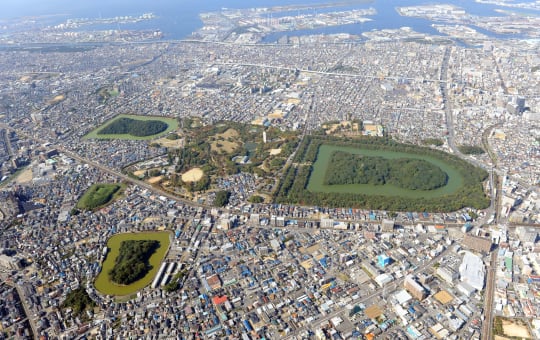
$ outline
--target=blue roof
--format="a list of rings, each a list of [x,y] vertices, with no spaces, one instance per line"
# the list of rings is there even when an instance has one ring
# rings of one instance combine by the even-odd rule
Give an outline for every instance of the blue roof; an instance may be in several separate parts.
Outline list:
[[[414,339],[418,338],[421,334],[417,334],[419,333],[410,326],[408,327],[407,328],[407,333],[413,337]]]
[[[250,323],[248,322],[250,321],[244,320],[243,319],[243,324],[245,329],[247,330],[245,331],[251,332],[253,329]]]

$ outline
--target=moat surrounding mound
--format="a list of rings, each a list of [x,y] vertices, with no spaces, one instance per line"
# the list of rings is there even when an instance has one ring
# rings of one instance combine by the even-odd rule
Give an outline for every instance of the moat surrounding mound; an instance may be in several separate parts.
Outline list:
[[[312,135],[305,137],[296,154],[292,165],[287,168],[274,195],[274,202],[279,203],[339,207],[364,208],[378,210],[448,212],[467,207],[483,209],[489,206],[489,200],[484,191],[483,181],[487,180],[487,172],[453,155],[425,147],[399,143],[389,138],[365,137],[346,139],[329,136]]]
[[[401,158],[397,159],[387,159],[382,157],[357,155],[341,151],[333,151],[325,174],[324,185],[355,184],[368,184],[377,185],[392,184],[400,188],[415,190],[431,190],[439,188],[447,184],[448,175],[438,167],[431,163],[420,159]]]
[[[101,125],[86,135],[83,139],[104,139],[109,140],[113,139],[134,140],[148,140],[160,136],[178,129],[178,122],[176,119],[163,117],[130,115],[121,114]]]
[[[102,268],[94,283],[95,288],[104,295],[127,296],[136,292],[150,284],[156,275],[161,262],[166,255],[170,244],[170,233],[166,232],[147,232],[114,234],[107,242],[108,253],[102,264]],[[159,246],[151,255],[148,260],[151,269],[141,278],[129,284],[119,284],[113,281],[109,274],[115,265],[116,261],[120,254],[120,249],[123,242],[133,240],[149,240],[158,242]]]

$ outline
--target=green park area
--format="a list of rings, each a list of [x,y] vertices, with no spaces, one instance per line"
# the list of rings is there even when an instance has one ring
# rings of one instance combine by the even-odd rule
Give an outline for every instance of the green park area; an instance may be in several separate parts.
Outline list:
[[[281,171],[286,161],[294,151],[299,141],[299,131],[283,131],[278,128],[227,121],[221,121],[214,124],[210,124],[195,118],[184,118],[181,138],[185,140],[184,146],[180,148],[168,148],[168,161],[176,159],[175,172],[162,181],[167,183],[165,189],[173,191],[183,189],[190,193],[207,191],[217,179],[242,172],[254,174],[267,183],[275,183],[275,174]]]
[[[365,137],[349,140],[333,137],[307,136],[299,148],[292,165],[286,170],[275,196],[275,202],[282,203],[314,205],[337,207],[350,207],[396,211],[426,211],[435,212],[454,211],[465,207],[484,208],[490,204],[483,190],[483,181],[487,179],[487,172],[455,156],[425,147],[398,143],[388,138]]]
[[[178,120],[171,118],[148,116],[126,115],[122,114],[117,116],[89,133],[83,138],[88,139],[117,139],[140,140],[149,140],[158,137],[175,130],[178,129]]]
[[[90,297],[83,286],[80,286],[76,289],[71,291],[67,294],[65,299],[61,306],[63,308],[71,308],[75,316],[81,316],[84,320],[88,316],[82,312],[93,310],[96,306],[96,304]]]
[[[114,87],[102,87],[97,91],[98,97],[101,103],[105,103],[108,99],[115,97],[119,95],[119,91],[118,88]]]
[[[98,183],[92,185],[79,200],[76,206],[77,209],[89,210],[93,210],[104,206],[116,198],[120,196],[123,190],[123,184],[114,183],[110,184],[106,183]]]
[[[168,250],[170,241],[170,233],[166,232],[142,232],[140,233],[124,233],[115,235],[110,238],[107,243],[108,252],[100,273],[97,277],[94,284],[96,289],[102,293],[107,295],[124,296],[132,294],[149,285],[157,273],[158,269]]]

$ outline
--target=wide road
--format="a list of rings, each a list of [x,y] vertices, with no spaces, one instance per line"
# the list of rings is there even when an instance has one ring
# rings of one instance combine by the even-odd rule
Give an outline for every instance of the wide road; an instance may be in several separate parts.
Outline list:
[[[462,158],[466,158],[459,150],[455,145],[454,136],[453,111],[452,113],[453,108],[450,101],[448,97],[448,90],[446,85],[448,74],[448,67],[450,56],[452,49],[450,46],[447,46],[444,53],[443,59],[440,70],[440,74],[439,78],[440,82],[440,89],[443,102],[444,106],[445,117],[448,134],[447,138],[448,144],[450,148],[454,153]]]
[[[37,339],[39,334],[37,331],[37,328],[35,324],[29,307],[26,301],[27,299],[26,295],[24,293],[23,289],[18,285],[13,283],[12,285],[17,291],[22,305],[29,323],[33,333],[34,339]]]
[[[13,150],[11,145],[11,141],[9,135],[8,130],[2,130],[0,133],[1,138],[4,139],[4,142],[6,150],[10,158],[13,158]]]
[[[497,251],[493,251],[491,255],[486,284],[486,288],[484,298],[484,314],[485,318],[483,323],[482,332],[482,340],[490,340],[493,326],[493,306],[495,283],[495,278],[497,259]]]

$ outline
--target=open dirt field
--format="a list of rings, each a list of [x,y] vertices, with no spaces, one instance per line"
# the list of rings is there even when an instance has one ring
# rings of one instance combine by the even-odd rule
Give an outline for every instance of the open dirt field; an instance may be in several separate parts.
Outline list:
[[[232,142],[228,141],[228,138],[237,139],[239,135],[237,131],[233,129],[229,129],[221,134],[217,134],[213,136],[216,140],[211,143],[211,150],[214,151],[219,152],[223,151],[227,153],[231,153],[238,147],[239,143],[234,141]]]
[[[277,109],[272,112],[273,113],[268,114],[268,118],[271,119],[282,119],[283,117],[283,111],[279,109]]]
[[[136,177],[144,176],[146,171],[147,170],[138,170],[134,172],[133,171],[133,175],[138,176]]]
[[[198,168],[193,168],[183,174],[182,175],[182,181],[187,182],[194,182],[198,181],[202,178],[204,173],[202,169]]]
[[[155,142],[163,147],[170,148],[182,148],[184,145],[184,139],[171,140],[166,138],[162,138],[155,141]]]
[[[521,325],[517,323],[507,320],[503,320],[503,328],[504,334],[510,337],[517,337],[521,338],[530,339],[532,338],[530,334],[526,325]]]
[[[48,102],[49,105],[54,105],[64,100],[65,100],[65,95],[58,95],[56,96],[50,100]]]
[[[158,217],[149,217],[145,218],[142,222],[144,224],[158,221],[161,219]]]
[[[270,149],[269,151],[271,156],[272,155],[279,155],[281,152],[281,148],[277,148],[279,149]]]
[[[335,133],[340,127],[343,128],[350,126],[350,122],[348,121],[342,121],[344,122],[322,126],[328,129],[327,130],[326,133],[329,134]],[[358,125],[356,122],[353,126],[353,130],[355,128],[357,131],[358,129]]]
[[[163,176],[156,176],[158,177],[153,177],[148,180],[149,183],[152,184],[158,183],[158,182],[162,180]]]
[[[33,178],[32,170],[29,168],[27,169],[26,169],[19,174],[15,180],[16,183],[19,184],[25,184],[31,182]]]

